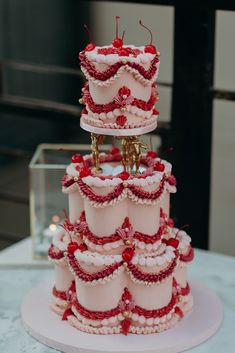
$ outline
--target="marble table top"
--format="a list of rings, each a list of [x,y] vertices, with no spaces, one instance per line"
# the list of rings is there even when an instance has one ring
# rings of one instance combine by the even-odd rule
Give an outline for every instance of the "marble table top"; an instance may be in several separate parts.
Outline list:
[[[37,286],[41,281],[46,281],[53,276],[53,271],[50,267],[31,264],[20,264],[12,266],[9,262],[4,265],[0,260],[0,353],[53,353],[58,351],[45,346],[34,339],[26,333],[22,325],[20,314],[20,308],[21,302],[24,296],[33,286]],[[235,353],[235,342],[234,338],[235,330],[235,258],[204,251],[200,250],[196,250],[195,260],[189,269],[189,278],[198,280],[204,283],[216,293],[222,301],[224,308],[224,320],[222,326],[216,334],[207,341],[186,352],[195,353]],[[7,255],[0,252],[0,258]]]

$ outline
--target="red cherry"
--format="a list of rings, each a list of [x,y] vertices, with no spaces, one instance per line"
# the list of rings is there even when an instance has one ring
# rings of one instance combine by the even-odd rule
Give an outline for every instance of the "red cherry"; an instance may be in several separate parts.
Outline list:
[[[72,163],[79,163],[83,162],[83,156],[80,154],[74,154],[72,157]]]
[[[184,315],[181,309],[177,306],[175,308],[175,313],[181,318],[183,318]]]
[[[83,167],[80,171],[80,176],[81,178],[86,177],[90,175],[91,175],[91,171],[90,168],[86,167]]]
[[[165,165],[163,163],[159,162],[157,162],[154,166],[154,170],[156,171],[163,172],[165,169]]]
[[[171,218],[170,217],[167,223],[168,226],[170,227],[174,227],[174,220]]]
[[[168,178],[168,183],[173,186],[176,186],[177,184],[176,178],[172,175]]]
[[[119,154],[120,152],[119,148],[114,146],[110,149],[109,153],[110,151],[110,154],[115,155],[115,154]]]
[[[179,240],[178,240],[175,238],[171,238],[169,239],[168,239],[166,243],[167,243],[168,246],[171,246],[175,248],[176,249],[177,248],[179,244]]]
[[[130,53],[128,52],[130,51],[124,48],[123,48],[119,51],[118,55],[121,56],[129,56]]]
[[[118,175],[120,179],[121,178],[123,180],[127,180],[129,178],[130,174],[128,172],[124,171],[122,172]]]
[[[97,46],[93,43],[90,43],[85,47],[85,51],[91,51]]]
[[[152,151],[148,151],[147,153],[147,157],[154,158],[158,157],[157,156],[157,153],[156,152],[151,150]]]
[[[123,251],[122,256],[123,260],[126,262],[130,262],[134,255],[134,248],[132,247],[128,247]]]
[[[144,52],[147,53],[156,54],[156,47],[154,45],[150,44],[146,45],[145,44]]]
[[[121,48],[123,45],[123,40],[120,38],[116,38],[112,41],[113,47],[117,48]]]
[[[78,245],[78,249],[82,252],[87,250],[88,249],[86,244],[84,243]]]
[[[78,249],[78,244],[75,242],[70,242],[67,247],[67,251],[72,254]]]
[[[127,318],[125,319],[121,322],[121,332],[125,335],[126,335],[130,332],[129,331],[131,324],[131,320]]]

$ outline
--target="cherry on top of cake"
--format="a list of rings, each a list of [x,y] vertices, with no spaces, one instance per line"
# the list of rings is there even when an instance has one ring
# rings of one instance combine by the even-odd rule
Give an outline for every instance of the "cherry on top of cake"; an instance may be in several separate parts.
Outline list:
[[[124,37],[125,31],[123,31],[122,37],[119,37],[118,32],[118,22],[119,16],[116,16],[116,37],[113,39],[112,44],[104,46],[96,46],[91,38],[90,31],[86,25],[84,25],[89,35],[90,39],[90,42],[81,53],[85,53],[86,58],[91,61],[99,63],[105,63],[111,65],[119,61],[123,61],[124,60],[132,62],[143,63],[143,64],[147,63],[157,56],[157,57],[161,55],[157,50],[156,46],[152,44],[152,34],[151,30],[144,25],[140,19],[139,24],[146,29],[150,34],[151,38],[150,43],[144,46],[137,47],[133,45],[124,45]]]

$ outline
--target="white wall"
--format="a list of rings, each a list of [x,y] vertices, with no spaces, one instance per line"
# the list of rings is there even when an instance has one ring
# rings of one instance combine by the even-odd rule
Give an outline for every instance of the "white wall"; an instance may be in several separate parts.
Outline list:
[[[221,101],[214,101],[213,139],[212,173],[211,194],[210,237],[210,249],[228,254],[235,255],[235,236],[234,232],[235,212],[235,189],[234,185],[235,175],[235,102]],[[170,7],[146,5],[111,3],[100,2],[93,4],[93,27],[94,39],[98,45],[104,45],[111,42],[115,35],[115,16],[120,15],[120,34],[124,28],[126,31],[125,42],[140,45],[149,41],[148,33],[143,30],[138,24],[139,18],[152,29],[154,36],[154,43],[157,43],[158,49],[161,53],[161,61],[159,81],[171,83],[173,75],[173,51],[174,9]],[[235,70],[234,66],[235,60],[235,12],[230,12],[218,11],[216,17],[217,30],[216,31],[215,86],[218,88],[235,90]],[[171,92],[171,88],[159,88],[160,100],[158,107],[161,113],[160,117],[162,121],[170,120]]]
[[[215,251],[222,252],[228,254],[235,255],[235,233],[234,229],[235,215],[235,185],[234,187],[235,174],[235,102],[215,100],[214,105],[213,137],[211,199],[210,234],[210,248]],[[218,11],[216,17],[216,39],[215,62],[215,88],[235,91],[235,70],[234,66],[235,60],[235,12]]]

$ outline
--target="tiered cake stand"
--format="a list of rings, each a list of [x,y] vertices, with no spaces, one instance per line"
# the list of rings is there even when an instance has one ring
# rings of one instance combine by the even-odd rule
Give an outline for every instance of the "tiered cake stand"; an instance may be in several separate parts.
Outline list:
[[[221,303],[215,294],[205,286],[196,282],[192,282],[191,287],[194,300],[193,311],[185,316],[181,322],[177,323],[175,327],[159,334],[141,335],[135,335],[131,334],[127,336],[121,335],[94,335],[81,332],[69,325],[67,321],[61,321],[61,318],[51,311],[49,307],[51,287],[49,283],[40,285],[39,287],[33,289],[26,295],[21,308],[23,322],[26,329],[34,338],[46,345],[67,353],[172,353],[181,352],[191,348],[201,343],[206,340],[216,332],[220,326],[223,318],[223,312]]]

